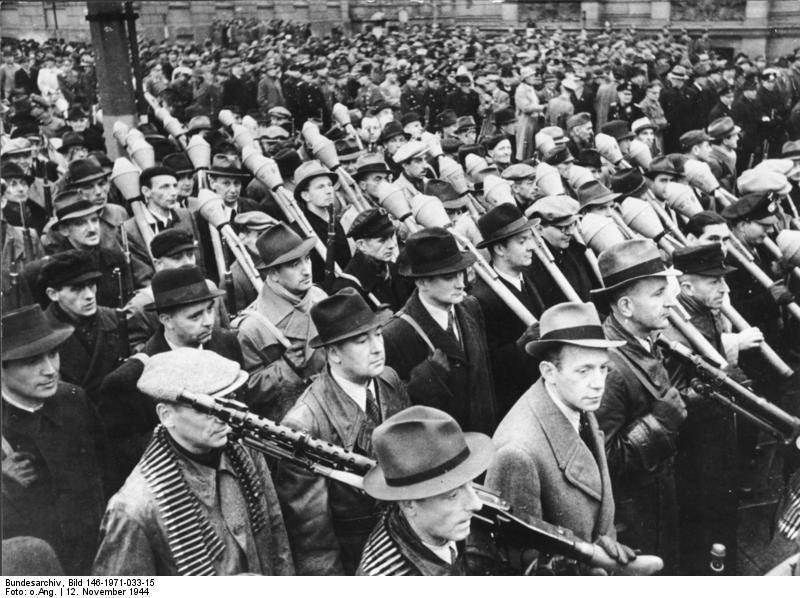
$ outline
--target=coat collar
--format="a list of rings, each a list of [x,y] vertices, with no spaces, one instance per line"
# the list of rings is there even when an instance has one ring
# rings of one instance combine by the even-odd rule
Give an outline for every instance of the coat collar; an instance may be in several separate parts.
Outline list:
[[[594,447],[590,450],[582,440],[564,415],[555,404],[546,389],[543,380],[539,379],[533,386],[528,394],[528,404],[534,416],[538,420],[552,450],[559,467],[564,473],[567,480],[585,493],[599,501],[603,499],[603,482],[601,472],[601,465],[595,458],[592,451],[599,455],[605,450],[598,441],[598,430],[595,418],[592,414],[586,414],[593,431]]]
[[[434,346],[441,349],[449,356],[466,362],[467,357],[459,342],[439,326],[424,306],[419,298],[418,290],[414,290],[403,311],[416,320],[429,337]],[[455,306],[455,313],[460,329],[462,342],[466,348],[469,338],[476,338],[476,331],[472,329],[478,326],[460,303]]]

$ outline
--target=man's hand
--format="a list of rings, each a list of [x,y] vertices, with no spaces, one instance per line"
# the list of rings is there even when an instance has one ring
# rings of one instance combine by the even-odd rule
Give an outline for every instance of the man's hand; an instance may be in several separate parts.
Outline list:
[[[686,419],[687,413],[685,404],[678,391],[675,387],[671,387],[661,398],[654,402],[652,412],[656,419],[666,427],[673,431],[677,431],[681,423]]]
[[[751,327],[741,331],[735,335],[740,351],[758,347],[764,340],[763,334],[758,327]]]
[[[516,345],[519,351],[524,354],[526,352],[525,348],[527,344],[540,338],[540,326],[539,322],[535,322],[529,326],[516,341]]]
[[[294,365],[298,368],[302,368],[305,364],[305,344],[301,342],[296,342],[289,346],[285,351],[285,357]]]
[[[772,285],[768,290],[774,301],[779,305],[786,305],[794,301],[794,297],[785,284],[779,282]]]
[[[616,541],[610,537],[602,534],[595,543],[607,553],[612,558],[623,566],[628,564],[632,561],[636,559],[636,552],[627,546]]]
[[[4,482],[11,479],[26,488],[34,483],[38,477],[35,471],[33,463],[33,457],[30,453],[16,452],[8,455],[2,459],[2,473]]]

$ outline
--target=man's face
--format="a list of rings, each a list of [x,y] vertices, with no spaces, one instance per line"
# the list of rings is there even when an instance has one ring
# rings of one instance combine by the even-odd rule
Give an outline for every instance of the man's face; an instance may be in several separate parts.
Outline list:
[[[261,230],[253,230],[248,228],[239,232],[239,238],[252,255],[258,255],[258,252],[256,242],[259,236],[263,231]]]
[[[186,266],[192,266],[196,265],[196,252],[192,249],[187,249],[187,250],[168,256],[162,256],[154,260],[155,271],[159,271],[169,269],[175,269]]]
[[[471,517],[483,506],[475,491],[471,481],[451,491],[433,497],[406,502],[403,511],[414,529],[418,533],[423,541],[436,545],[440,545],[450,541],[461,541],[467,538],[470,532]]]
[[[509,267],[518,272],[531,265],[532,259],[534,242],[533,233],[529,230],[517,234],[498,245],[496,249],[497,253],[505,260]]]
[[[191,174],[183,174],[185,175],[180,175],[177,181],[178,195],[179,198],[186,198],[191,196],[193,188],[194,183],[193,178]]]
[[[492,149],[488,151],[489,155],[496,164],[509,164],[512,156],[512,149],[510,141],[508,139],[501,141]]]
[[[66,159],[68,163],[74,160],[81,159],[88,157],[88,151],[86,147],[82,146],[74,146],[68,150]]]
[[[167,428],[171,436],[183,447],[193,454],[204,454],[223,447],[227,444],[227,438],[231,428],[221,420],[211,415],[201,413],[188,406],[169,403],[160,403],[157,409],[161,421]]]
[[[417,121],[413,121],[404,127],[404,132],[412,139],[419,139],[423,131],[421,122]]]
[[[159,314],[159,319],[170,334],[181,346],[192,347],[197,347],[210,340],[215,322],[215,303],[213,299],[174,308],[168,313]]]
[[[55,395],[59,378],[60,358],[57,348],[48,352],[24,359],[4,361],[2,365],[2,388],[5,393],[35,401],[45,400]]]
[[[274,269],[272,275],[274,281],[293,294],[300,296],[304,295],[312,285],[311,257],[307,255],[291,262],[282,265]]]
[[[759,245],[764,243],[768,233],[769,227],[758,222],[754,221],[742,222],[738,227],[739,232],[740,231],[742,240],[746,243],[752,245]]]
[[[537,186],[533,177],[526,178],[517,180],[512,183],[512,192],[521,199],[526,202],[530,202],[534,201],[537,190]]]
[[[19,203],[23,203],[28,200],[29,185],[25,179],[13,178],[6,180],[7,186],[3,198],[8,201]]]
[[[406,143],[405,136],[398,135],[390,139],[386,143],[386,151],[391,157],[400,147]]]
[[[370,198],[377,198],[377,186],[382,182],[388,180],[387,174],[381,173],[371,173],[363,176],[359,182],[359,186]]]
[[[775,89],[776,85],[776,81],[774,80],[765,80],[761,83],[765,89],[769,91],[773,91]]]
[[[553,247],[557,249],[567,249],[577,226],[577,221],[568,224],[558,225],[542,221],[541,226],[541,233],[545,240]]]
[[[572,346],[567,345],[562,348],[558,364],[544,361],[539,365],[542,375],[548,384],[555,389],[560,399],[570,407],[578,411],[596,411],[600,405],[609,368],[609,360],[607,350],[602,349]]]
[[[423,177],[426,171],[427,163],[423,157],[414,157],[403,163],[402,167],[407,177],[414,179],[419,179]]]
[[[722,307],[726,295],[730,290],[723,276],[685,275],[681,280],[681,288],[683,293],[697,300],[703,305],[711,309],[717,310]]]
[[[385,357],[384,342],[381,328],[377,328],[329,347],[329,358],[341,371],[348,380],[358,383],[365,383],[383,372],[385,365]]]
[[[100,177],[102,178],[82,184],[77,188],[82,199],[89,201],[97,205],[105,205],[110,189],[110,183],[107,177]]]
[[[593,130],[593,126],[591,122],[590,122],[577,126],[572,129],[572,135],[578,140],[582,142],[588,142],[592,140],[594,135]]]
[[[662,87],[656,86],[655,87],[651,87],[647,89],[646,93],[646,97],[652,101],[658,101]]]
[[[465,144],[470,145],[475,143],[476,137],[476,129],[473,127],[469,127],[457,133],[458,138]]]
[[[592,204],[586,207],[583,211],[584,214],[590,213],[605,217],[611,218],[612,216],[613,207],[614,201],[610,201],[605,203],[599,204]]]
[[[732,93],[728,93],[720,96],[720,100],[724,105],[729,107],[732,105],[734,98],[734,94]]]
[[[633,97],[631,92],[627,90],[622,91],[618,92],[618,100],[621,105],[626,106],[631,103]]]
[[[503,133],[509,135],[515,135],[517,130],[517,121],[513,121],[505,124],[500,127],[500,128]]]
[[[88,317],[94,315],[97,310],[96,294],[97,290],[97,284],[96,279],[82,283],[71,285],[66,285],[57,289],[51,287],[47,289],[47,294],[51,301],[58,303],[61,309],[74,318]]]
[[[755,99],[757,94],[757,90],[750,89],[746,89],[742,91],[745,98],[751,101]]]
[[[82,132],[86,130],[89,124],[88,118],[83,117],[76,120],[68,121],[69,126],[76,132]]]
[[[381,237],[360,239],[356,241],[356,245],[359,251],[376,260],[383,262],[391,262],[394,260],[398,246],[396,234],[394,233],[385,237]]]
[[[333,184],[330,178],[326,176],[321,176],[312,179],[305,190],[301,192],[301,196],[310,206],[314,206],[320,209],[326,209],[333,204],[335,197]]]
[[[209,179],[209,185],[214,192],[221,196],[224,202],[229,206],[235,205],[240,196],[242,183],[240,179],[236,178],[220,176],[211,176]]]
[[[695,145],[693,149],[696,156],[698,160],[704,161],[708,160],[710,156],[711,152],[711,147],[709,141],[704,141],[699,144]]]
[[[147,201],[152,203],[163,210],[172,210],[178,205],[178,186],[176,178],[169,175],[154,176],[150,182],[150,186],[143,186],[142,191]]]
[[[444,309],[461,302],[466,297],[465,288],[465,271],[453,273],[419,279],[418,283],[420,291],[428,301]]]
[[[740,137],[740,133],[736,132],[728,136],[723,139],[723,146],[729,149],[734,150],[738,147]]]
[[[95,213],[78,218],[68,220],[60,227],[68,240],[72,246],[78,249],[90,249],[99,245],[100,241],[100,222],[99,215]]]
[[[673,176],[666,174],[656,174],[653,180],[653,191],[657,197],[664,198],[667,184],[673,181]]]
[[[630,312],[630,319],[643,331],[650,332],[668,327],[668,318],[671,306],[675,305],[674,293],[665,277],[650,277],[636,282],[630,289],[623,301],[627,300]]]
[[[33,150],[12,154],[7,156],[7,161],[15,163],[26,173],[31,173],[33,162]]]
[[[649,147],[653,146],[655,139],[655,135],[653,129],[644,129],[637,135],[638,139],[644,143]]]

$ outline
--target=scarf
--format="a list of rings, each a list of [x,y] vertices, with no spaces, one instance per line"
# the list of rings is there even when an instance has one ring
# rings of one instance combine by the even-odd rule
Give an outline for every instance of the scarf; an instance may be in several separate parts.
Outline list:
[[[191,492],[181,472],[173,449],[170,445],[165,428],[160,425],[155,430],[152,441],[146,450],[141,462],[142,473],[155,497],[158,508],[165,522],[168,544],[180,575],[216,575],[212,564],[224,550],[224,545],[206,517],[198,500]],[[253,533],[257,534],[266,525],[266,511],[264,505],[264,492],[258,480],[254,464],[240,444],[229,442],[224,451],[230,460],[246,501]]]

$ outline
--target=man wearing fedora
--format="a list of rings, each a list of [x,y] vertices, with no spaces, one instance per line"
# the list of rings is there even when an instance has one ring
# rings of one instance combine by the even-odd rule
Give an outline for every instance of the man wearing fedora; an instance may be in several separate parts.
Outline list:
[[[238,324],[238,337],[244,357],[245,368],[251,374],[248,382],[250,407],[254,412],[279,422],[307,386],[307,379],[324,369],[325,361],[323,353],[310,346],[309,341],[317,333],[309,312],[311,307],[328,295],[313,283],[310,256],[315,240],[302,238],[283,222],[263,231],[256,241],[256,247],[264,263],[266,278],[258,297],[241,315]],[[293,345],[285,350],[265,324],[265,320],[276,326]]]
[[[398,248],[396,228],[386,212],[380,208],[372,208],[361,213],[354,219],[347,236],[355,241],[356,249],[354,255],[340,276],[335,278],[332,288],[334,292],[346,287],[356,288],[367,300],[370,293],[394,312],[403,306],[413,290],[407,279],[399,275],[396,263]]]
[[[407,384],[411,403],[437,407],[453,416],[464,429],[492,432],[497,422],[497,408],[483,316],[478,300],[466,295],[466,270],[476,259],[469,253],[460,251],[453,237],[442,228],[432,227],[410,235],[406,244],[406,260],[400,268],[400,274],[414,279],[416,289],[398,314],[386,327],[384,335],[388,363]]]
[[[125,272],[125,258],[118,246],[112,247],[102,244],[103,228],[101,215],[105,208],[101,206],[84,199],[74,190],[67,189],[57,194],[54,200],[54,218],[47,236],[52,242],[45,248],[52,256],[67,251],[81,250],[90,253],[95,269],[101,274],[97,286],[97,301],[99,305],[110,307],[119,305],[119,287],[114,278],[113,273],[118,267],[121,272]],[[35,276],[47,259],[31,264],[26,272],[26,276]],[[123,281],[125,291],[129,293],[133,286],[133,281]],[[46,305],[43,288],[39,288],[39,301]]]
[[[20,536],[39,537],[54,549],[66,575],[88,575],[97,546],[96,538],[105,502],[103,486],[105,447],[105,436],[94,408],[80,387],[59,380],[59,347],[75,332],[72,326],[48,320],[37,304],[2,314],[2,375],[0,382],[2,393],[2,458],[3,480],[2,505],[2,534],[4,539]]]
[[[522,321],[482,278],[477,278],[469,293],[479,301],[484,318],[488,349],[495,386],[495,393],[498,404],[498,417],[502,418],[515,402],[536,379],[535,370],[518,343],[526,331],[526,327]],[[533,234],[530,230],[536,223],[528,219],[513,204],[501,204],[482,216],[477,222],[483,239],[476,247],[488,249],[491,264],[498,276],[498,282],[504,286],[538,319],[545,307],[540,295],[527,272],[533,257]]]
[[[143,398],[157,414],[157,425],[145,452],[121,488],[109,501],[100,530],[100,546],[91,572],[95,575],[292,575],[294,570],[283,520],[272,480],[263,455],[245,448],[241,442],[229,440],[230,427],[219,419],[176,401],[181,392],[189,391],[217,398],[234,397],[248,377],[238,363],[215,353],[194,348],[179,348],[146,358],[138,385]]]
[[[320,301],[311,308],[311,316],[318,334],[310,342],[311,347],[324,349],[328,365],[314,380],[283,419],[283,424],[349,450],[372,456],[372,430],[386,419],[410,405],[405,385],[391,368],[386,367],[382,328],[392,315],[387,310],[376,313],[354,289],[348,288]],[[365,541],[377,521],[379,510],[375,501],[346,485],[330,481],[296,466],[280,463],[276,480],[297,569],[301,575],[352,575],[356,570]]]
[[[667,74],[667,85],[663,88],[659,100],[668,124],[664,132],[664,153],[680,152],[679,138],[682,134],[693,128],[695,124],[704,125],[708,113],[696,114],[700,104],[696,88],[687,84],[689,77],[687,69],[679,63]]]
[[[388,180],[392,173],[384,158],[379,154],[375,153],[366,153],[358,158],[356,162],[356,170],[353,176],[361,190],[367,198],[377,204],[378,202],[377,188],[380,183]]]
[[[162,166],[171,169],[175,174],[177,180],[178,204],[181,207],[186,207],[188,199],[192,194],[194,183],[194,168],[190,161],[185,153],[172,153],[163,157],[162,161]]]
[[[393,157],[397,150],[405,144],[408,140],[402,126],[398,121],[392,120],[384,125],[376,142],[383,148],[383,156],[386,163],[395,176],[394,179],[402,173],[401,167],[394,161]]]
[[[533,336],[524,348],[542,377],[521,396],[498,426],[493,438],[497,453],[487,472],[486,485],[512,504],[516,512],[573,530],[577,536],[587,541],[595,542],[622,564],[633,558],[633,551],[617,543],[614,522],[615,508],[603,437],[594,414],[600,405],[609,366],[608,349],[624,345],[624,341],[611,341],[606,339],[596,308],[590,303],[566,302],[551,307],[542,314],[538,336]],[[523,571],[527,568],[535,553],[524,552],[513,557],[521,561],[515,565]]]
[[[573,233],[577,226],[580,204],[574,199],[562,195],[544,196],[536,201],[525,213],[539,219],[538,229],[547,249],[553,256],[555,264],[581,299],[588,302],[591,290],[599,285],[585,254],[586,248],[574,238]],[[566,296],[553,279],[544,264],[538,257],[534,257],[529,268],[529,274],[540,294],[545,306],[549,307],[567,300]]]
[[[177,174],[172,169],[162,166],[153,166],[142,171],[139,176],[140,187],[145,206],[145,220],[153,235],[172,229],[182,231],[194,238],[199,238],[198,227],[190,212],[179,205]],[[122,225],[127,237],[130,250],[136,289],[148,285],[155,271],[149,250],[135,218],[130,217]]]
[[[14,226],[32,228],[38,233],[42,232],[46,225],[48,216],[44,208],[32,199],[30,192],[31,186],[35,178],[19,165],[14,162],[4,160],[2,166],[2,178],[5,183],[3,194],[3,219],[7,221]],[[29,145],[26,151],[30,152]]]
[[[272,226],[278,224],[276,220],[264,212],[251,211],[238,214],[234,219],[234,227],[240,240],[252,259],[262,281],[266,278],[266,269],[257,249],[256,242],[259,235]],[[241,264],[236,260],[230,268],[232,278],[235,303],[235,313],[239,313],[256,299],[258,294],[246,274]]]
[[[224,294],[221,290],[212,290],[202,273],[196,266],[184,266],[178,268],[161,270],[154,275],[151,285],[153,303],[145,308],[157,314],[159,327],[143,346],[140,353],[149,356],[182,348],[201,348],[242,364],[244,360],[235,333],[215,326],[216,299]],[[124,476],[132,470],[146,447],[157,421],[155,410],[135,387],[144,365],[138,355],[134,355],[105,377],[100,390],[103,399],[99,407],[101,417],[116,445],[119,472]]]
[[[596,418],[605,436],[606,453],[616,504],[616,517],[619,541],[659,556],[664,560],[666,572],[674,573],[679,567],[678,513],[675,492],[674,461],[679,433],[686,416],[686,407],[680,392],[671,382],[660,351],[652,342],[653,335],[669,326],[668,316],[675,299],[669,285],[669,277],[680,275],[679,271],[666,267],[654,242],[642,238],[623,242],[601,253],[598,259],[604,287],[591,291],[597,300],[606,301],[611,312],[602,325],[607,339],[615,341],[624,341],[624,345],[610,350],[611,367]]]
[[[150,242],[150,252],[153,257],[153,264],[156,272],[164,270],[197,265],[197,245],[192,235],[175,227],[156,234]],[[157,332],[160,326],[157,313],[146,308],[154,302],[152,285],[148,282],[147,286],[138,289],[125,306],[127,321],[128,336],[131,354],[140,352],[150,337]],[[229,328],[229,316],[223,296],[215,298],[215,326]],[[209,288],[213,293],[218,290],[213,281],[205,279]]]
[[[316,235],[334,255],[335,262],[343,269],[352,257],[342,225],[333,212],[336,203],[335,186],[338,181],[338,175],[325,167],[317,160],[310,160],[300,165],[294,173],[295,188],[294,197],[300,204],[303,212]],[[316,251],[311,256],[313,281],[320,285],[325,277],[325,262]],[[332,244],[328,242],[331,219],[337,220],[334,225],[335,236]],[[302,234],[302,230],[297,226],[298,231]]]
[[[46,261],[39,275],[39,286],[45,293],[50,303],[44,313],[50,321],[74,327],[75,331],[59,348],[60,360],[60,376],[62,380],[82,387],[94,404],[98,405],[101,399],[99,392],[100,386],[105,376],[117,367],[126,348],[120,346],[118,317],[114,309],[97,304],[97,286],[102,274],[97,270],[90,254],[80,250],[71,250],[56,255]]]
[[[495,450],[490,438],[482,433],[464,432],[452,416],[437,409],[419,405],[404,410],[388,419],[374,431],[373,440],[377,463],[364,477],[364,490],[372,497],[388,505],[365,546],[357,574],[367,576],[388,575],[444,576],[469,574],[463,543],[470,534],[472,516],[481,509],[482,504],[471,482],[484,472],[494,457]]]
[[[736,427],[733,411],[721,405],[712,398],[689,391],[687,395],[688,416],[681,429],[676,462],[676,476],[681,524],[681,571],[686,574],[703,575],[707,569],[705,561],[709,546],[715,542],[724,544],[727,552],[726,574],[735,574],[737,559],[738,496],[737,487],[738,462]],[[729,290],[724,277],[736,269],[726,264],[722,247],[718,242],[676,249],[673,255],[674,266],[682,271],[678,300],[690,315],[691,322],[731,365],[728,374],[738,379],[743,376],[736,366],[740,352],[756,348],[763,340],[763,334],[755,327],[734,334],[720,312]],[[667,368],[680,386],[688,386],[693,375],[680,360],[667,360]],[[664,333],[669,337],[691,347],[690,343],[671,327]]]

